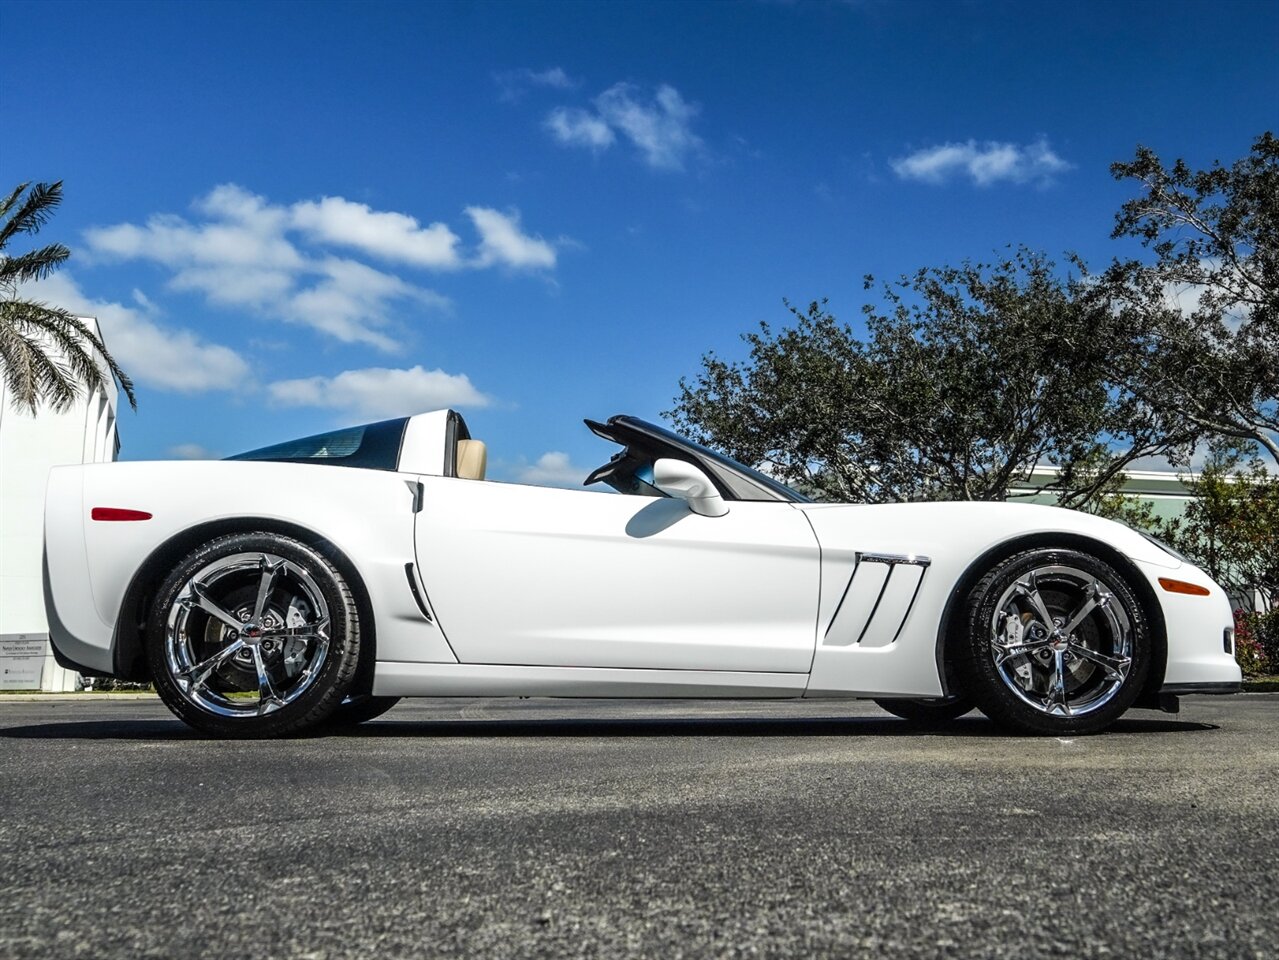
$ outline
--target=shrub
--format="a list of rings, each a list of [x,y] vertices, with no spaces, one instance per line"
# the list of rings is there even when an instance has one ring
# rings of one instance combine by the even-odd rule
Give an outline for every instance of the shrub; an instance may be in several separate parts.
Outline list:
[[[1241,609],[1235,611],[1235,647],[1236,657],[1246,678],[1279,674],[1279,610],[1262,613],[1247,612]]]

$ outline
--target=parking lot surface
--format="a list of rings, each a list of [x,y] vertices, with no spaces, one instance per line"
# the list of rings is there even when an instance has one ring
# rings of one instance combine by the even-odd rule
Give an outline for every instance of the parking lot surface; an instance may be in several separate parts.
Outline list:
[[[1011,738],[975,714],[940,732],[921,732],[865,703],[504,700],[416,700],[347,735],[269,742],[211,741],[182,727],[157,701],[0,701],[0,957],[346,958],[357,957],[1250,957],[1279,957],[1279,694],[1185,699],[1179,716],[1135,710],[1107,735],[1072,739]]]

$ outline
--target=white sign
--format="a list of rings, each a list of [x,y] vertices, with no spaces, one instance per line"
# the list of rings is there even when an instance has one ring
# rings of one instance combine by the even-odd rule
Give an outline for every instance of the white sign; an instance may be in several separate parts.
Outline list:
[[[48,650],[48,638],[46,634],[0,634],[0,690],[38,690],[41,686],[42,676]]]

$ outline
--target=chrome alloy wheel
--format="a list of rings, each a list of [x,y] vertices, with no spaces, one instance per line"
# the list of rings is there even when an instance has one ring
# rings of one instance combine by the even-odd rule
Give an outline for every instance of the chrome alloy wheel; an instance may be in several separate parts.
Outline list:
[[[165,660],[180,695],[200,709],[225,717],[265,716],[297,700],[315,683],[329,653],[330,612],[320,588],[307,570],[295,562],[264,551],[232,554],[203,566],[181,586],[168,610],[165,637]]]
[[[1096,711],[1110,701],[1124,685],[1133,664],[1133,621],[1114,586],[1086,571],[1067,565],[1042,565],[1020,577],[1000,595],[990,626],[990,653],[1001,680],[1020,700],[1045,715],[1069,717],[1080,716]]]

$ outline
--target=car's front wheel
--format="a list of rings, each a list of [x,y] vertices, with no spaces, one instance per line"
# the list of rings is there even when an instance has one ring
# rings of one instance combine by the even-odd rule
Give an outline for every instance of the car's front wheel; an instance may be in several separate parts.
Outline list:
[[[1016,731],[1037,734],[1084,734],[1103,730],[1132,705],[1149,675],[1151,655],[1150,630],[1144,610],[1122,573],[1098,557],[1070,548],[1040,548],[1019,553],[992,567],[970,591],[954,660],[964,691],[989,718]]]
[[[283,535],[259,532],[227,535],[209,541],[183,558],[157,591],[147,630],[148,657],[156,689],[168,707],[180,718],[197,729],[219,736],[264,737],[296,735],[328,719],[346,697],[358,667],[360,638],[359,613],[348,584],[331,560],[312,546]]]

